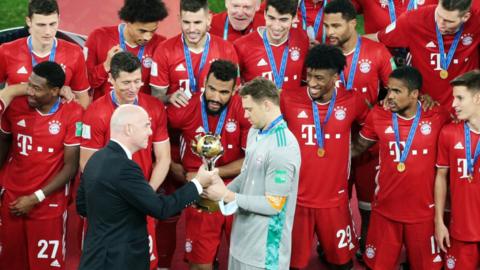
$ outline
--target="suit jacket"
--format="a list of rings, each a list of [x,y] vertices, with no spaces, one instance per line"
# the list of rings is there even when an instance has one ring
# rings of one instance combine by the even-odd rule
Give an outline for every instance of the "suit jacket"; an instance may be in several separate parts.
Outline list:
[[[88,227],[79,269],[92,270],[98,269],[105,270],[112,269],[139,270],[149,270],[149,243],[147,237],[146,214],[159,219],[165,219],[176,214],[199,198],[198,191],[194,183],[188,183],[171,195],[167,196],[157,194],[148,184],[139,166],[127,157],[126,153],[118,143],[110,141],[108,145],[94,154],[87,163],[81,181],[77,198],[77,212],[88,219]]]

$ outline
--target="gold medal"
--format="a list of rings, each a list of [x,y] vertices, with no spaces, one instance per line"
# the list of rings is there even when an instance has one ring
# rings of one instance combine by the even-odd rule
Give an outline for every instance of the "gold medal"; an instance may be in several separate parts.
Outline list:
[[[397,170],[400,172],[404,172],[406,168],[405,163],[401,162],[397,164]]]
[[[325,150],[323,148],[319,148],[317,151],[318,158],[319,157],[324,157],[325,155]]]
[[[449,75],[448,71],[446,70],[441,70],[440,73],[440,78],[443,79],[447,79]]]

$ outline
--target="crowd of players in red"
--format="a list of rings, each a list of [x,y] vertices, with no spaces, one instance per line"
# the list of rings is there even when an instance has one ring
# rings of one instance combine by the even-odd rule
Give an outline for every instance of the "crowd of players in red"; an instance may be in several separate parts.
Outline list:
[[[211,15],[206,0],[180,0],[181,33],[167,40],[156,32],[158,23],[168,15],[162,0],[126,0],[119,13],[122,24],[98,28],[89,35],[84,48],[55,37],[59,23],[59,10],[55,0],[31,0],[26,20],[30,36],[0,45],[0,81],[7,85],[0,93],[0,180],[1,186],[0,269],[63,269],[65,265],[65,214],[79,180],[79,175],[92,154],[108,143],[110,116],[119,104],[138,104],[149,113],[153,131],[148,148],[133,155],[153,189],[168,194],[193,177],[202,161],[189,148],[196,135],[215,130],[221,137],[225,152],[217,164],[221,178],[231,180],[240,172],[249,125],[235,90],[259,75],[272,80],[281,92],[281,108],[290,130],[295,134],[302,152],[302,164],[292,238],[291,269],[307,267],[315,238],[322,257],[330,269],[351,269],[355,253],[370,269],[395,269],[403,246],[411,269],[477,269],[480,265],[480,147],[480,80],[478,47],[480,39],[479,1],[463,0],[283,0],[225,0],[227,11]],[[233,219],[218,212],[208,213],[191,206],[186,209],[185,259],[192,269],[212,269],[223,232],[228,236]],[[152,269],[169,267],[174,250],[177,217],[166,221],[147,219]],[[362,220],[362,231],[356,235],[349,205],[353,186],[355,187]],[[238,79],[219,75],[232,64],[239,67]],[[356,31],[357,13],[363,13],[366,36]],[[121,63],[133,55],[142,67]],[[317,52],[330,50],[332,57],[316,58]],[[59,65],[36,65],[46,61],[55,62]],[[342,57],[335,57],[337,50],[343,52]],[[78,218],[74,212],[68,218]]]

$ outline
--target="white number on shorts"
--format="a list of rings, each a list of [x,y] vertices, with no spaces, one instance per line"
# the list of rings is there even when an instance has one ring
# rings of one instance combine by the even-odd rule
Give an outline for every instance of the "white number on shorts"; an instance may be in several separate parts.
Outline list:
[[[341,229],[338,232],[337,230],[336,237],[340,239],[338,244],[338,248],[342,248],[347,247],[349,243],[351,243],[352,238],[350,225],[348,225],[345,230]]]
[[[432,254],[435,254],[440,253],[440,247],[436,245],[436,242],[434,236],[431,236],[430,241],[431,239],[431,250]]]
[[[151,235],[148,235],[149,243],[149,254],[152,254],[153,252],[153,240]]]
[[[47,254],[46,255],[46,251],[49,245],[53,245],[51,256],[50,258],[54,259],[56,256],[58,249],[59,245],[59,241],[57,240],[48,240],[50,241],[44,240],[39,240],[38,245],[41,248],[36,258],[47,259],[49,258]]]

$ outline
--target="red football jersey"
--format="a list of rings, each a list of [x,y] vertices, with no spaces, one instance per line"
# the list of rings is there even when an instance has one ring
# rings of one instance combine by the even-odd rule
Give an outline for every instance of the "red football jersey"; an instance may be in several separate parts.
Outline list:
[[[353,85],[353,89],[362,94],[363,97],[372,105],[376,103],[377,101],[380,88],[380,84],[386,86],[388,82],[388,77],[395,67],[394,61],[388,49],[382,44],[365,38],[361,38],[361,47],[356,69]],[[348,82],[354,54],[354,50],[346,55],[347,64],[344,70],[345,78]]]
[[[117,105],[113,102],[110,94],[106,94],[90,105],[85,114],[83,120],[83,130],[81,147],[87,149],[98,150],[108,144],[110,140],[110,119]],[[149,115],[151,122],[152,135],[149,138],[148,147],[133,154],[133,159],[141,167],[146,179],[150,179],[153,167],[152,166],[153,144],[165,142],[168,138],[167,125],[167,119],[165,109],[163,103],[157,99],[149,95],[142,93],[138,93],[138,105],[145,109]]]
[[[14,99],[1,118],[1,128],[4,133],[10,133],[12,137],[12,142],[7,160],[4,164],[2,175],[4,188],[18,196],[29,195],[46,185],[62,168],[64,164],[64,146],[80,146],[82,125],[81,121],[83,112],[82,108],[75,102],[60,104],[56,112],[49,114],[43,114],[28,105],[27,97],[19,97]],[[57,217],[63,214],[66,208],[67,198],[65,186],[50,195],[42,202],[36,205],[29,214],[29,217],[43,219]]]
[[[106,93],[109,92],[112,86],[108,81],[108,74],[105,70],[103,64],[107,57],[108,51],[113,47],[120,44],[119,31],[119,26],[111,26],[96,29],[90,34],[85,44],[85,49],[87,52],[87,58],[86,62],[88,70],[88,77],[90,84],[94,91],[93,99],[95,100]],[[142,77],[143,85],[140,91],[144,93],[150,94],[151,92],[149,84],[150,80],[150,71],[152,63],[152,59],[154,52],[157,47],[165,38],[155,33],[151,40],[144,46],[144,50],[141,62],[142,62]],[[126,42],[126,47],[128,51],[137,56],[141,46],[132,46]]]
[[[240,72],[242,81],[246,82],[250,81],[259,76],[264,77],[274,82],[274,78],[262,37],[263,28],[257,28],[257,30],[244,37],[241,38],[234,42],[240,62]],[[286,69],[282,89],[286,90],[299,88],[302,80],[305,59],[309,48],[309,41],[305,31],[298,28],[291,28],[289,39],[284,43],[277,46],[271,45],[276,64],[277,70],[279,73],[285,46],[289,45],[289,53],[287,60]]]
[[[32,70],[32,55],[29,50],[27,42],[27,38],[21,38],[11,42],[0,45],[0,82],[5,82],[10,85],[27,82]],[[74,91],[80,92],[88,90],[90,88],[88,80],[84,55],[80,47],[76,45],[61,39],[55,39],[57,43],[57,47],[55,57],[55,62],[61,65],[66,74],[65,85],[70,87]],[[37,63],[49,60],[49,55],[42,57],[34,56]]]
[[[337,97],[332,114],[327,124],[323,127],[325,156],[320,158],[317,154],[318,147],[316,139],[315,125],[313,116],[312,101],[305,86],[291,91],[281,91],[281,109],[289,128],[298,140],[301,149],[302,161],[297,203],[301,206],[315,208],[328,208],[337,206],[348,199],[348,192],[347,181],[350,169],[350,157],[351,127],[354,122],[362,123],[368,111],[365,101],[359,93],[341,88],[337,89]],[[317,105],[322,125],[326,116],[330,102]]]
[[[403,173],[397,170],[400,153],[396,143],[391,111],[376,106],[369,114],[359,135],[368,140],[378,141],[380,157],[380,171],[376,181],[376,189],[374,201],[372,205],[374,210],[390,219],[400,222],[412,223],[423,222],[433,218],[434,212],[433,190],[435,175],[435,164],[438,136],[442,127],[449,119],[449,113],[442,107],[437,107],[422,114],[407,158],[405,162],[406,169]],[[406,119],[398,116],[398,124],[400,136],[400,143],[403,151],[414,118]]]
[[[191,92],[187,68],[183,47],[182,35],[180,34],[163,42],[155,52],[153,60],[154,60],[151,71],[151,78],[150,85],[162,88],[168,87],[167,95],[180,89],[184,91]],[[233,46],[230,42],[225,41],[221,38],[214,35],[210,35],[210,44],[208,56],[204,67],[201,74],[198,74],[202,53],[195,53],[190,51],[194,73],[196,74],[198,90],[203,89],[206,76],[210,68],[210,64],[218,59],[229,60],[236,64],[238,63],[237,55]]]
[[[382,30],[390,24],[391,22],[388,5],[388,0],[352,0],[352,4],[353,3],[358,13],[362,13],[365,19],[364,24],[365,34],[374,33]],[[407,8],[411,0],[393,0],[395,7],[395,13],[397,19],[403,13],[407,12]],[[438,0],[415,0],[417,3],[417,8],[429,5],[436,5],[438,2]]]
[[[197,94],[192,97],[187,107],[179,108],[172,106],[167,107],[168,120],[170,127],[181,130],[184,142],[181,146],[181,158],[184,168],[189,172],[196,172],[203,162],[191,149],[191,144],[197,135],[204,135],[206,131],[203,125],[202,119],[201,102],[203,95]],[[221,142],[224,149],[223,155],[216,163],[217,167],[227,164],[244,157],[243,149],[245,149],[248,132],[251,125],[244,116],[244,111],[242,107],[241,98],[235,93],[232,97],[226,108],[228,110],[225,118],[225,122],[221,134]],[[208,115],[208,119],[209,131],[214,133],[221,115]]]
[[[459,43],[448,70],[449,75],[447,79],[441,79],[439,74],[441,69],[440,62],[440,57],[435,28],[435,22],[434,18],[435,6],[429,6],[417,10],[402,14],[398,19],[396,24],[392,24],[378,34],[378,39],[388,47],[408,47],[412,56],[412,65],[420,71],[423,77],[423,85],[422,90],[444,106],[450,107],[453,99],[452,94],[452,88],[448,82],[454,78],[468,71],[478,68],[479,58],[478,49],[478,45],[480,41],[480,21],[472,18],[478,18],[480,15],[478,11],[472,11],[472,17],[464,25],[464,29]],[[448,35],[443,37],[446,54],[453,43],[454,35]]]
[[[315,3],[311,0],[302,0],[305,2],[306,14],[306,24],[307,28],[309,26],[314,27],[315,21],[317,16],[319,12],[323,7],[323,0],[322,0],[317,3]],[[315,39],[320,42],[322,42],[323,32],[323,21],[325,13],[323,11],[322,18],[322,19],[319,26],[317,34]],[[303,29],[303,16],[301,7],[299,4],[299,7],[297,11],[297,15],[299,22],[297,26]]]
[[[464,132],[464,122],[456,124],[452,123],[444,127],[440,134],[438,146],[437,166],[449,168],[450,181],[449,185],[451,206],[450,235],[457,240],[471,242],[476,242],[480,241],[480,165],[478,161],[474,166],[474,177],[471,183],[468,180],[468,173],[466,160]],[[480,138],[480,134],[471,129],[471,152],[473,157],[477,143]]]
[[[225,32],[225,26],[227,14],[226,10],[224,12],[216,14],[213,16],[210,30],[210,34],[215,35],[224,39],[225,34],[227,35],[227,40],[232,42],[243,36],[248,34],[259,27],[265,25],[265,21],[263,13],[262,14],[256,13],[254,16],[253,20],[250,24],[246,29],[242,31],[238,31],[233,28],[230,23],[228,25],[228,29],[226,33]]]

